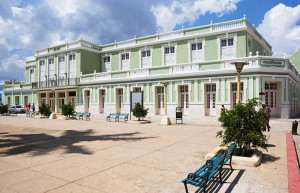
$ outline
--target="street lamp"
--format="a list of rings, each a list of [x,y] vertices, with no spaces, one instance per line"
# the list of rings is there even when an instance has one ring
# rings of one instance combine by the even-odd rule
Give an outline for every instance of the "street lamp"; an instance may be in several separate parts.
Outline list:
[[[230,64],[235,65],[238,75],[237,91],[238,95],[238,102],[241,102],[241,86],[240,75],[242,70],[244,66],[244,65],[248,65],[250,63],[244,62],[233,62]]]
[[[161,125],[171,125],[170,119],[167,115],[167,87],[169,84],[169,82],[161,82],[162,85],[163,83],[164,88],[164,92],[165,106],[164,104],[165,110],[164,115],[161,121]]]

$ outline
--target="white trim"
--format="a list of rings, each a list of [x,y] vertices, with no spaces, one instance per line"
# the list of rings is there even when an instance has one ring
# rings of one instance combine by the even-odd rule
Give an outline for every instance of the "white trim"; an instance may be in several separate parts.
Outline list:
[[[127,50],[123,49],[125,50],[119,51],[119,70],[118,71],[120,72],[127,71],[131,69],[131,50]],[[127,54],[128,52],[129,56],[129,68],[125,70],[123,69],[122,68],[122,56],[123,54]]]
[[[200,61],[196,61],[199,62],[205,61],[205,46],[206,48],[205,41],[206,43],[205,38],[205,37],[200,38],[196,37],[194,38],[196,39],[189,40],[187,41],[188,55],[188,63],[193,63],[191,62],[192,60],[192,55],[191,44],[196,43],[202,43],[202,60]]]
[[[177,63],[177,42],[168,42],[167,44],[163,44],[161,45],[162,55],[162,66],[169,66],[176,65]],[[166,65],[165,62],[165,48],[168,47],[174,47],[175,62],[174,64]]]
[[[230,33],[232,34],[227,33],[222,35],[217,36],[217,40],[218,54],[218,60],[221,60],[225,58],[221,58],[221,51],[222,47],[221,44],[221,40],[226,39],[234,38],[233,39],[233,51],[234,53],[233,58],[227,58],[224,60],[229,59],[227,60],[233,59],[237,59],[237,33]]]
[[[143,68],[142,65],[142,51],[145,51],[150,50],[150,56],[151,54],[150,58],[151,57],[150,69],[153,65],[153,46],[146,46],[139,49],[139,67],[142,68]]]
[[[101,72],[111,72],[112,70],[112,64],[111,66],[112,62],[112,53],[106,53],[102,55],[101,56],[100,68]],[[110,71],[107,71],[107,68],[106,71],[103,71],[103,68],[105,64],[104,61],[105,56],[106,57],[110,57],[110,62],[109,63],[110,67]]]

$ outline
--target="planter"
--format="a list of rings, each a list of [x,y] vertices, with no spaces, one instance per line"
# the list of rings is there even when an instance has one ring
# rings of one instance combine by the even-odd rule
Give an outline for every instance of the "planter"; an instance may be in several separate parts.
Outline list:
[[[48,116],[36,116],[33,118],[38,119],[48,119],[50,117]]]
[[[137,121],[139,120],[131,120],[133,121],[129,121],[126,123],[135,124],[144,124],[151,123],[151,121],[147,120]]]
[[[262,160],[262,152],[258,150],[254,150],[254,152],[252,156],[251,157],[235,156],[232,157],[232,164],[238,165],[241,166],[252,167],[256,167],[260,165]],[[218,147],[216,148],[205,155],[205,160],[208,160],[214,156],[219,150],[224,149],[222,150],[226,150],[229,148],[225,147]]]
[[[57,119],[62,120],[70,120],[70,117],[64,116],[58,116]]]

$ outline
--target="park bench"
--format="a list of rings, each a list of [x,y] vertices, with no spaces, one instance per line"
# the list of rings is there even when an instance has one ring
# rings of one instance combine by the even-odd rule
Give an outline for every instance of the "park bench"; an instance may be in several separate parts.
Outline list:
[[[115,113],[109,113],[111,114],[107,116],[106,119],[107,121],[111,121],[111,119],[115,119],[115,121],[119,120],[119,114]]]
[[[232,171],[232,164],[231,166],[232,158],[232,153],[237,144],[233,143],[232,143],[228,149],[229,150],[221,150],[214,156],[198,169],[193,173],[188,174],[187,178],[186,178],[181,182],[183,182],[185,187],[186,193],[188,193],[187,183],[188,184],[194,185],[194,186],[203,188],[204,192],[205,192],[208,181],[213,178],[219,178],[220,182],[223,183],[222,178],[222,171],[223,165],[229,165]],[[229,159],[230,163],[226,164],[226,163]],[[218,173],[218,177],[214,177],[217,175]]]
[[[73,119],[77,119],[78,116],[79,121],[82,117],[83,112],[82,114],[82,112],[77,112],[73,114],[72,117]]]
[[[124,114],[119,114],[118,120],[118,122],[120,118],[124,119],[124,121],[128,121],[128,118],[129,114],[127,113],[122,113]]]
[[[90,117],[91,113],[82,113],[81,119],[83,120],[83,117],[87,118],[86,119],[86,120],[90,120]]]
[[[31,117],[34,117],[39,115],[39,111],[32,111],[31,113]]]

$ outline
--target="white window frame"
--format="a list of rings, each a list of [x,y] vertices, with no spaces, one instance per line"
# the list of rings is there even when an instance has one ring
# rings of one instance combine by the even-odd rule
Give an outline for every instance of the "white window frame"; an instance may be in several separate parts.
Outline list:
[[[36,82],[35,81],[35,69],[33,68],[29,68],[29,79],[30,83]],[[33,80],[30,78],[32,78],[31,75],[31,71],[33,71]],[[1,102],[1,101],[0,100],[0,102]]]
[[[39,67],[38,65],[39,69],[39,79],[38,77],[39,81],[42,81],[41,78],[42,77],[41,74],[41,62],[43,62],[43,65],[45,69],[44,68],[45,73],[44,74],[43,81],[47,81],[46,80],[46,76],[45,78],[46,74],[46,60],[45,59],[41,59],[40,61],[39,59]]]
[[[102,61],[103,66],[101,66],[101,72],[110,72],[112,71],[112,65],[111,67],[112,59],[112,54],[108,54],[106,52],[103,56],[102,54],[101,63]],[[108,57],[110,58],[110,62],[107,64],[110,66],[110,70],[108,71],[107,70],[104,60],[107,56]],[[106,71],[104,71],[104,66],[105,68]]]
[[[76,78],[77,76],[77,62],[76,57],[77,59],[76,54],[76,52],[71,52],[67,54],[68,58],[67,62],[68,60],[68,68],[67,72],[68,74],[68,78]],[[70,66],[72,60],[73,62],[74,60],[75,66],[75,76],[73,77],[74,76],[70,77],[70,73],[71,75],[70,71],[71,73]],[[74,55],[74,58],[71,60],[70,61],[70,56],[73,55]]]
[[[129,50],[125,50],[119,53],[119,71],[126,71],[130,70],[130,68],[131,64],[130,66],[131,58],[131,51]],[[129,54],[129,59],[128,60],[129,64],[129,68],[124,70],[123,68],[122,70],[122,55],[124,54]]]
[[[192,40],[189,40],[187,45],[188,49],[188,62],[191,63],[192,63],[192,50],[191,48],[192,44],[197,43],[202,43],[202,60],[196,62],[206,61],[205,60],[205,46],[206,48],[205,42],[205,38],[196,38]]]
[[[55,78],[55,73],[56,75],[55,70],[55,58],[54,57],[50,57],[49,59],[48,57],[48,79],[49,81],[51,77],[50,76],[50,60],[54,62],[52,63],[51,61],[51,66],[52,64],[54,69],[52,70],[54,71],[52,79],[54,80]]]
[[[226,34],[218,36],[217,36],[218,52],[218,59],[223,59],[222,56],[222,51],[221,40],[233,38],[233,58],[226,58],[228,59],[232,59],[237,58],[237,48],[236,50],[237,42],[237,33],[232,33],[230,34],[226,33]]]
[[[145,51],[150,51],[150,64],[149,68],[151,68],[153,65],[153,47],[151,46],[145,46],[144,48],[140,48],[139,51],[139,64],[140,68],[144,68],[142,64],[142,52]]]
[[[168,42],[167,44],[162,44],[162,48],[161,46],[162,52],[162,62],[163,66],[169,66],[176,65],[177,63],[177,42],[171,42],[173,43]],[[166,65],[165,62],[165,48],[166,48],[169,47],[174,47],[175,61],[175,63],[174,64]]]

